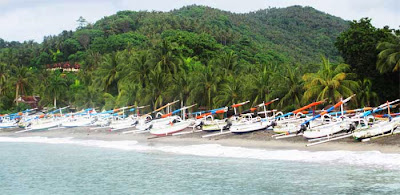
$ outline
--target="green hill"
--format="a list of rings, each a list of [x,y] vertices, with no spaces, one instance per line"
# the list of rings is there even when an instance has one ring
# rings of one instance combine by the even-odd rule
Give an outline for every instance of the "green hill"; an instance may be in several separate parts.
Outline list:
[[[93,29],[100,30],[103,32],[105,37],[128,32],[134,32],[146,36],[152,43],[160,38],[162,33],[168,30],[180,30],[199,34],[204,33],[211,36],[219,43],[237,52],[243,58],[252,63],[256,61],[255,59],[271,60],[287,62],[314,62],[319,59],[320,55],[324,55],[335,60],[341,59],[334,45],[337,36],[348,27],[348,23],[340,18],[332,16],[309,7],[294,6],[286,8],[279,8],[266,9],[244,14],[240,14],[228,12],[204,6],[188,6],[168,12],[145,12],[123,11],[111,16],[106,17],[98,21],[93,25]]]
[[[278,107],[289,109],[302,105],[301,101],[304,91],[302,74],[316,71],[322,55],[335,62],[343,61],[334,45],[339,34],[348,28],[348,22],[309,7],[294,6],[286,8],[271,8],[248,13],[233,13],[204,6],[193,5],[167,12],[121,11],[113,15],[105,17],[94,23],[87,23],[83,18],[79,18],[79,26],[76,31],[64,31],[55,36],[45,36],[42,43],[27,41],[22,43],[0,39],[0,76],[5,75],[0,82],[0,110],[18,109],[13,101],[21,94],[26,95],[36,94],[41,96],[41,105],[51,105],[58,101],[58,105],[74,105],[78,107],[100,107],[108,109],[114,107],[134,104],[158,106],[166,102],[179,99],[187,103],[198,103],[199,106],[211,108],[245,100],[252,100],[254,104],[274,98],[281,97]],[[79,73],[69,72],[72,68],[80,68]],[[50,68],[64,71],[45,71]],[[309,97],[306,101],[315,97]]]

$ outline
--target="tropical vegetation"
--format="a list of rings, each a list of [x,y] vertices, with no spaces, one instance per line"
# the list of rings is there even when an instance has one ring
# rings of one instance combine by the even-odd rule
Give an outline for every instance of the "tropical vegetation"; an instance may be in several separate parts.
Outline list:
[[[82,17],[78,19],[78,28],[74,31],[64,31],[55,36],[46,36],[41,44],[31,41],[21,42],[0,40],[0,112],[7,112],[24,108],[16,100],[19,96],[36,95],[41,97],[40,106],[52,107],[70,105],[77,108],[92,107],[107,109],[128,105],[150,105],[155,108],[174,100],[180,100],[185,104],[197,103],[200,108],[206,109],[228,105],[248,100],[252,101],[253,105],[279,97],[281,99],[273,106],[285,110],[291,110],[312,101],[328,98],[329,103],[333,103],[356,92],[358,98],[350,104],[351,107],[370,106],[399,97],[399,31],[387,28],[379,29],[372,26],[368,18],[350,22],[324,13],[309,7],[294,6],[286,8],[271,8],[244,14],[237,14],[202,6],[188,6],[170,12],[122,11],[90,24]]]

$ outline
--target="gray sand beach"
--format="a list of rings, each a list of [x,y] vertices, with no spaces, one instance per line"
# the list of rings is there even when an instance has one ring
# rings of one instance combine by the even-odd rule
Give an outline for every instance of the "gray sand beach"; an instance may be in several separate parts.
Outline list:
[[[360,142],[351,138],[347,138],[331,142],[310,147],[306,147],[308,141],[301,136],[290,138],[277,140],[271,137],[274,133],[270,130],[258,131],[241,134],[233,134],[233,133],[206,138],[201,137],[209,133],[205,132],[199,132],[175,136],[156,137],[147,132],[138,134],[123,134],[124,131],[133,130],[127,129],[123,131],[111,131],[107,128],[94,129],[89,127],[80,127],[78,128],[69,128],[31,132],[14,133],[22,129],[6,129],[0,130],[0,137],[32,137],[37,136],[55,138],[72,137],[76,139],[98,140],[111,141],[118,141],[135,140],[142,144],[179,145],[212,144],[219,144],[225,146],[233,146],[277,150],[277,149],[288,150],[327,151],[337,150],[356,151],[378,151],[386,153],[400,153],[400,134],[394,135],[373,140],[366,142]],[[190,128],[185,131],[191,131]]]

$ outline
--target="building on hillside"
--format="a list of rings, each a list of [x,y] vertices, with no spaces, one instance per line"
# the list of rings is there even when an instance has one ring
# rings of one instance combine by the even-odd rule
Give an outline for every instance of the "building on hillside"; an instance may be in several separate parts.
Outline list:
[[[60,70],[70,72],[76,72],[80,70],[81,65],[75,62],[72,66],[70,63],[71,62],[61,62],[59,63],[51,64],[47,64],[46,66],[47,70],[52,70],[52,71],[56,70]]]
[[[40,96],[19,96],[16,100],[17,103],[24,103],[28,105],[32,108],[39,108],[38,105],[39,107]]]

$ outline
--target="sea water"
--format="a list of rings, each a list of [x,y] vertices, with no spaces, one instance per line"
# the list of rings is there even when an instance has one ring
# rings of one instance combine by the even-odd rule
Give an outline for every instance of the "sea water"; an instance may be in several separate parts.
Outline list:
[[[400,194],[400,154],[386,154],[375,151],[365,152],[336,151],[314,152],[291,150],[279,150],[253,149],[237,147],[230,147],[213,144],[197,145],[151,145],[141,144],[135,141],[119,141],[79,140],[71,138],[60,138],[28,137],[22,138],[0,137],[0,194],[375,194]]]

